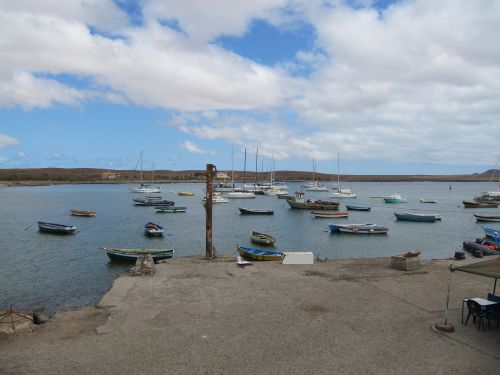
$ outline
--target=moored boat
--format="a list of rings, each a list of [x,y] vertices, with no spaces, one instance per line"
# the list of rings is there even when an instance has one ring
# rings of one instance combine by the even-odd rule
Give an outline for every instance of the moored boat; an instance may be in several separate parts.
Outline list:
[[[183,192],[178,192],[177,195],[180,196],[194,196],[194,192],[188,191],[181,191]]]
[[[143,199],[135,198],[137,199],[133,199],[133,204],[136,206],[171,206],[175,205],[175,202],[167,200],[159,199]]]
[[[268,250],[258,249],[248,247],[236,246],[238,251],[241,256],[247,259],[255,260],[268,261],[280,261],[282,258],[282,253]]]
[[[274,213],[275,212],[271,209],[260,209],[244,208],[240,207],[239,210],[241,214],[246,215],[273,215]]]
[[[329,227],[330,231],[333,232],[340,232],[340,228],[342,227],[345,228],[372,228],[377,226],[376,224],[370,223],[362,223],[360,224],[330,224]]]
[[[296,192],[294,200],[288,199],[286,200],[290,207],[296,209],[301,209],[324,210],[338,210],[339,202],[334,201],[320,200],[309,200],[311,199],[305,200],[304,197],[304,193],[300,192]]]
[[[315,211],[311,211],[311,215],[312,215],[316,218],[347,218],[349,214],[348,212],[336,211],[332,212],[328,211],[321,211],[317,212]]]
[[[226,198],[237,199],[242,199],[255,198],[255,196],[254,192],[244,191],[231,191],[233,192],[228,192],[225,196]]]
[[[52,223],[51,223],[39,221],[38,222],[39,231],[47,233],[58,234],[71,234],[75,233],[76,229],[76,227],[77,226]]]
[[[140,255],[146,254],[150,254],[155,262],[159,260],[172,258],[174,253],[174,249],[138,249],[114,248],[109,248],[103,247],[102,249],[106,252],[109,258],[113,260],[131,262],[135,262]]]
[[[409,212],[405,212],[399,213],[395,212],[394,215],[395,215],[397,220],[402,221],[406,221],[427,222],[434,222],[442,219],[440,215],[427,213],[423,214]]]
[[[252,231],[251,234],[251,238],[252,242],[257,243],[262,245],[273,246],[276,241],[275,237],[269,234],[261,232],[256,231]]]
[[[498,204],[497,203],[489,202],[485,202],[473,201],[463,200],[464,209],[465,208],[497,208],[498,206]]]
[[[147,236],[155,237],[159,237],[163,236],[164,230],[164,228],[158,224],[153,223],[151,222],[147,222],[144,227],[145,233]]]
[[[420,203],[437,203],[437,200],[433,199],[422,198],[421,200],[420,198]]]
[[[156,206],[155,209],[157,213],[183,213],[187,211],[187,207],[169,206]]]
[[[498,229],[490,227],[482,226],[482,228],[486,236],[489,237],[499,236],[500,234],[500,229]]]
[[[371,209],[371,207],[370,206],[354,205],[346,205],[346,209],[348,210],[361,211],[370,211]]]
[[[399,192],[396,192],[395,194],[383,198],[385,203],[406,203],[407,201],[407,199],[403,198]]]
[[[70,212],[72,216],[91,217],[95,217],[97,212],[93,211],[79,210],[71,209]]]
[[[473,214],[478,222],[500,222],[500,215],[485,215]]]
[[[344,227],[340,226],[338,230],[342,233],[363,234],[387,234],[387,233],[389,229],[386,227],[379,226],[367,227]]]

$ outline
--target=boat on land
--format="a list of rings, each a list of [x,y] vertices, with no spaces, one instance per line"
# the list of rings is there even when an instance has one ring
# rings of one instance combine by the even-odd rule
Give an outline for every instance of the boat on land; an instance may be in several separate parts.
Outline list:
[[[371,207],[370,206],[354,205],[347,205],[346,203],[346,208],[347,210],[360,211],[370,211],[371,209]]]
[[[275,237],[269,234],[253,230],[251,233],[251,238],[252,242],[257,243],[262,245],[273,246],[276,241]]]
[[[166,249],[138,249],[116,248],[109,248],[103,247],[102,249],[105,251],[110,259],[118,261],[135,262],[141,255],[150,254],[155,262],[160,260],[172,258],[174,253],[174,249],[170,248]]]
[[[270,209],[260,209],[244,208],[240,207],[239,210],[241,214],[246,215],[272,215],[274,214],[274,210]]]
[[[315,217],[316,218],[347,218],[349,214],[348,212],[336,211],[311,211],[311,215]]]
[[[173,206],[156,206],[155,209],[157,213],[183,213],[187,211],[187,207]]]
[[[177,192],[177,195],[180,196],[194,196],[194,192],[188,191],[183,191],[181,192]]]
[[[282,253],[268,250],[258,249],[253,248],[249,247],[237,246],[237,250],[242,257],[247,259],[265,261],[280,261],[282,258]]]
[[[463,248],[469,252],[475,257],[481,257],[489,255],[500,255],[500,246],[494,244],[490,242],[479,239],[480,240],[474,241],[463,241]]]
[[[473,214],[478,222],[500,222],[500,215],[485,215]]]
[[[363,234],[387,234],[389,228],[380,226],[366,227],[344,227],[340,226],[338,230],[338,231],[342,233]]]
[[[145,233],[147,236],[154,237],[159,237],[163,236],[164,230],[164,228],[158,224],[153,223],[151,222],[147,222],[144,227]]]
[[[70,212],[72,216],[91,217],[95,217],[97,212],[93,211],[79,210],[71,209]]]
[[[338,152],[337,163],[337,186],[333,189],[335,190],[330,196],[330,197],[335,198],[355,198],[358,196],[349,188],[342,188],[340,185],[340,167],[339,169],[340,161],[340,155]]]
[[[394,215],[395,215],[397,220],[402,221],[406,221],[427,222],[434,222],[442,219],[440,215],[428,213],[419,213],[405,212],[399,213],[395,212]]]
[[[141,151],[140,156],[140,183],[139,187],[133,187],[129,188],[129,191],[135,193],[157,193],[161,192],[161,190],[159,186],[154,186],[154,165],[153,163],[153,167],[151,179],[151,184],[144,183],[143,178],[143,151]]]
[[[500,234],[500,229],[490,227],[482,226],[482,228],[485,234],[485,236],[490,237],[499,236]]]
[[[304,200],[304,192],[296,192],[294,200],[288,199],[286,201],[291,208],[298,209],[326,210],[338,210],[340,203],[335,201],[321,200]]]
[[[370,223],[362,223],[360,224],[330,224],[329,227],[330,231],[333,232],[340,232],[340,228],[342,227],[345,228],[372,228],[377,226],[376,224]]]
[[[423,198],[419,200],[421,204],[422,203],[437,203],[438,201],[434,199],[429,199]]]
[[[407,199],[403,198],[399,192],[396,192],[395,194],[383,198],[385,203],[406,203],[407,201]]]
[[[38,223],[39,231],[42,232],[56,234],[71,234],[75,233],[76,229],[76,227],[77,226],[52,223],[51,223],[39,221],[36,223]]]
[[[133,199],[133,204],[136,206],[174,206],[175,202],[167,200],[159,199],[145,199],[135,198],[137,199]]]
[[[496,208],[498,207],[498,203],[490,202],[485,202],[473,201],[463,200],[464,209],[465,208]]]

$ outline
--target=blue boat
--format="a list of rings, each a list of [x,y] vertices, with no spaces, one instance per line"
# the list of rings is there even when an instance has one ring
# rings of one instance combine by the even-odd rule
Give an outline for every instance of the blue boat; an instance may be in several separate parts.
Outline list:
[[[38,223],[39,231],[48,233],[57,234],[70,234],[75,233],[76,229],[76,226],[60,224],[51,223],[38,221]]]
[[[347,205],[346,203],[346,208],[347,210],[364,211],[370,211],[371,209],[371,207],[370,206],[352,205]]]
[[[237,246],[238,251],[241,256],[248,259],[266,261],[280,261],[282,258],[282,253],[274,251],[259,249],[251,248],[249,247]]]
[[[104,248],[103,249],[107,254],[110,259],[118,261],[131,262],[135,262],[140,255],[150,254],[155,262],[159,260],[172,258],[174,253],[174,249],[135,249],[113,248]]]
[[[368,223],[362,223],[360,224],[331,224],[330,223],[329,228],[331,232],[340,232],[341,227],[342,228],[357,228],[355,229],[364,228],[371,228],[376,227],[376,224]]]
[[[426,222],[434,222],[438,220],[441,220],[441,216],[436,214],[421,214],[408,212],[404,212],[402,213],[394,213],[394,214],[399,221],[405,221]]]
[[[500,234],[500,229],[498,229],[490,227],[482,226],[482,228],[486,236],[489,237],[499,236]]]

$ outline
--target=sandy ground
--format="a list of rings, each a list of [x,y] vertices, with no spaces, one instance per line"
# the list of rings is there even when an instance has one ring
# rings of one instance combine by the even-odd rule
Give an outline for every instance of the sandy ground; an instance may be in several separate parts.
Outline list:
[[[500,330],[495,324],[481,332],[470,322],[466,328],[461,323],[461,300],[468,297],[484,297],[492,288],[492,279],[455,272],[452,277],[449,321],[457,327],[454,333],[442,333],[431,328],[432,322],[443,322],[449,264],[460,261],[427,261],[419,270],[406,272],[391,269],[389,258],[325,261],[310,265],[285,266],[275,262],[262,262],[243,268],[236,267],[233,257],[223,256],[209,262],[198,256],[174,259],[157,266],[157,274],[152,277],[121,276],[98,306],[60,313],[51,322],[36,328],[34,332],[0,337],[0,373],[11,374],[469,374],[498,374],[500,366]]]

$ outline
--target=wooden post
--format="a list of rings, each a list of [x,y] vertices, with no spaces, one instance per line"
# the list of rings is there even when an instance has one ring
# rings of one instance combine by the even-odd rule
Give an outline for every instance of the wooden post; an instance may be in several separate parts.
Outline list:
[[[212,208],[213,186],[213,179],[215,172],[215,166],[212,164],[207,164],[206,169],[206,198],[205,202],[206,218],[206,255],[207,259],[212,259],[215,255],[212,240]]]

